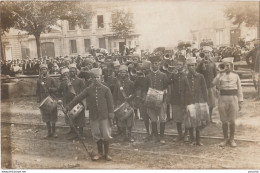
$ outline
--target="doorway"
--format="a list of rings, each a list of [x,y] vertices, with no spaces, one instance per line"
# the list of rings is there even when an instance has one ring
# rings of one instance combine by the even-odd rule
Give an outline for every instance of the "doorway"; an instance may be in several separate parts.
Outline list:
[[[55,57],[55,52],[54,43],[52,42],[44,42],[46,43],[41,43],[41,47],[42,57],[46,56],[51,57]]]

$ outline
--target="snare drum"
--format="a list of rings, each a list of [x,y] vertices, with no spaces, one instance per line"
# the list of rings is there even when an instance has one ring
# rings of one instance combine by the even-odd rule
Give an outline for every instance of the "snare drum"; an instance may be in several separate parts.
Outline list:
[[[186,111],[184,121],[185,127],[186,128],[196,128],[197,126],[197,115],[196,108],[195,104],[190,104],[192,105],[188,105],[187,108],[187,113]]]
[[[114,110],[115,115],[118,119],[123,120],[124,120],[131,116],[134,110],[133,109],[127,102],[123,102],[125,103],[122,103],[119,107]]]
[[[84,109],[84,108],[83,104],[79,103],[75,106],[74,106],[72,110],[68,112],[68,114],[72,120],[73,120],[79,116],[80,114]]]
[[[53,100],[52,97],[49,96],[47,97],[41,102],[39,107],[42,113],[43,112],[47,114],[51,114],[57,107],[57,105],[56,101]]]
[[[164,93],[165,92],[151,88],[149,88],[145,101],[145,105],[149,108],[156,109],[161,109],[163,105],[163,101]]]

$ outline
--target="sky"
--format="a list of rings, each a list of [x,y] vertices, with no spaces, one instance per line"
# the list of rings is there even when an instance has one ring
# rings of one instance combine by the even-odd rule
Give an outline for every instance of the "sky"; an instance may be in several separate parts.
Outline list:
[[[205,27],[210,27],[210,20],[218,18],[223,18],[223,10],[226,4],[227,3],[211,2],[191,2],[183,1],[185,2],[177,1],[170,2],[168,1],[160,1],[158,2],[138,2],[130,4],[131,9],[135,16],[135,27],[137,32],[141,34],[140,39],[140,46],[144,48],[153,48],[161,46],[173,47],[177,44],[179,40],[187,41],[191,39],[190,30]]]

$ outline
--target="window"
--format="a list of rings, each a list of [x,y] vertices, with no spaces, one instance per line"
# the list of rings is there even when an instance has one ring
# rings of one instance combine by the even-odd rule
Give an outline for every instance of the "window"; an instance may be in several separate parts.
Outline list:
[[[70,40],[70,47],[71,53],[77,53],[77,51],[76,40]]]
[[[128,45],[130,49],[131,47],[131,41],[128,41]]]
[[[72,22],[69,22],[69,30],[75,30],[75,28],[76,24]]]
[[[91,40],[89,39],[84,39],[85,51],[86,52],[88,52],[90,48],[91,44]]]
[[[102,48],[106,49],[105,38],[99,38],[99,48]]]
[[[90,29],[90,23],[84,23],[83,25],[83,29]]]
[[[99,15],[98,14],[97,19],[98,28],[104,28],[104,24],[103,15]]]
[[[22,59],[26,59],[28,55],[29,58],[30,56],[30,49],[28,48],[23,48],[22,46],[21,50],[22,54]]]

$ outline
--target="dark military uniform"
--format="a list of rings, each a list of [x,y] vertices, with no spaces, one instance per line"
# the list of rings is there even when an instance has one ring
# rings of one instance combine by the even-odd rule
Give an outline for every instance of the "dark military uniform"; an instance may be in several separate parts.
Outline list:
[[[202,145],[200,142],[200,131],[199,127],[200,127],[203,125],[205,125],[204,119],[207,120],[209,120],[209,118],[202,117],[202,113],[200,107],[200,103],[207,103],[207,99],[208,97],[206,85],[205,80],[202,74],[197,73],[193,74],[192,73],[188,73],[188,79],[189,85],[191,89],[191,95],[190,100],[191,98],[191,103],[194,106],[196,115],[196,121],[190,121],[191,123],[189,129],[190,142],[193,142],[194,140],[193,132],[193,128],[196,128],[196,144],[198,145]],[[186,116],[185,121],[189,121],[189,117],[187,113]]]
[[[143,118],[147,133],[149,136],[150,131],[149,124],[149,117],[147,113],[147,108],[145,104],[145,98],[146,98],[149,87],[150,80],[147,75],[143,77],[138,77],[135,82],[134,87],[136,91],[136,104],[140,112],[140,116]]]
[[[109,140],[111,137],[111,128],[108,120],[109,116],[109,113],[113,113],[114,108],[112,95],[108,87],[107,87],[102,84],[98,84],[94,85],[94,84],[89,87],[84,89],[84,91],[74,98],[67,106],[68,110],[72,109],[76,104],[86,98],[89,108],[89,115],[91,124],[91,128],[92,134],[96,141],[101,139],[105,141]]]
[[[45,76],[47,77],[40,77],[37,81],[36,93],[38,101],[41,102],[47,97],[50,96],[53,98],[55,98],[54,92],[55,93],[58,87],[56,81],[52,78],[49,76]],[[56,109],[51,113],[41,112],[43,122],[56,122],[57,120],[57,109]]]
[[[54,94],[57,90],[58,87],[57,84],[54,79],[50,77],[47,75],[46,77],[40,76],[40,77],[37,81],[36,93],[38,102],[42,102],[46,97],[51,96],[54,98]],[[46,122],[48,133],[49,134],[45,137],[50,137],[53,135],[54,137],[58,137],[57,136],[55,132],[55,124],[57,120],[57,105],[53,110],[52,112],[49,112],[45,110],[41,110],[41,113],[43,122]]]
[[[134,94],[134,83],[128,78],[124,79],[118,79],[118,80],[114,88],[113,99],[114,97],[114,102],[117,108],[119,106],[126,101],[126,98],[124,97],[128,97],[131,95],[133,96]],[[123,120],[118,117],[118,125],[123,131],[125,135],[127,132],[127,137],[130,138],[131,136],[131,130],[134,125],[134,119],[135,115],[134,110],[131,115],[127,118]],[[124,88],[123,89],[123,91],[120,90],[120,87]],[[133,103],[130,103],[130,107],[132,104]],[[123,94],[124,91],[125,95],[125,96]]]
[[[190,104],[190,100],[191,94],[190,88],[186,74],[183,72],[175,74],[173,74],[170,78],[170,83],[172,83],[172,87],[171,100],[170,100],[172,107],[172,115],[173,119],[176,123],[178,134],[179,135],[177,140],[178,140],[182,139],[183,135],[182,134],[182,124],[184,120],[185,107],[189,104]]]
[[[62,82],[59,88],[59,92],[63,94],[63,102],[65,107],[69,102],[73,100],[73,98],[81,93],[84,89],[84,81],[77,77],[74,78],[71,78],[69,79],[73,88],[73,89],[75,92],[76,93],[72,93],[72,92],[69,85],[68,87],[68,81],[66,80]],[[74,121],[74,125],[80,127],[84,127],[85,125],[85,111],[84,109]],[[65,120],[67,124],[69,124],[69,120],[68,120],[67,116],[65,116]]]
[[[210,116],[211,116],[213,109],[216,105],[216,88],[212,83],[217,74],[217,69],[215,63],[209,60],[209,62],[207,63],[202,63],[198,65],[197,72],[201,73],[204,76],[208,92],[208,104],[210,108]]]
[[[157,140],[158,140],[157,121],[159,116],[160,126],[160,141],[164,143],[163,139],[164,135],[165,126],[166,120],[166,100],[164,96],[163,104],[162,106],[159,110],[157,109],[149,108],[148,106],[147,111],[147,112],[152,122],[152,133],[156,139]],[[158,90],[163,91],[167,89],[168,84],[168,80],[166,74],[162,73],[159,69],[155,72],[151,70],[150,74],[147,76],[149,80],[149,87]]]

